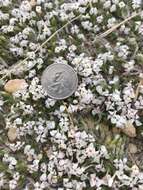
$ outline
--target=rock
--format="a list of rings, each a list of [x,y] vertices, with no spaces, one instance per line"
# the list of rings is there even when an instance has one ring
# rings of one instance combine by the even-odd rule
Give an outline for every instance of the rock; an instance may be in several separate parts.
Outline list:
[[[128,136],[131,137],[136,137],[137,133],[136,135],[136,129],[132,123],[131,121],[127,121],[127,122],[124,128],[122,128],[122,132]]]
[[[17,128],[13,127],[9,128],[8,132],[7,136],[8,134],[8,139],[12,142],[14,142],[16,140],[17,136]]]
[[[131,143],[128,145],[129,151],[132,155],[133,154],[137,153],[137,146],[134,144]]]
[[[113,134],[120,134],[121,130],[120,128],[114,127],[112,129]]]
[[[24,79],[13,79],[15,80],[10,80],[6,83],[4,87],[5,91],[10,92],[8,93],[13,93],[19,90],[24,90],[27,86],[28,85]]]

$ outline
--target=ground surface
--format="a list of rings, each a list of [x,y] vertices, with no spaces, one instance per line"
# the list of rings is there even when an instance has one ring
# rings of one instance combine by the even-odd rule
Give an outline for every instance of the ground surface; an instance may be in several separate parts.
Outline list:
[[[48,0],[0,0],[0,189],[5,190],[82,190],[109,190],[143,190],[143,150],[142,146],[143,140],[143,11],[143,4],[141,0],[71,0],[67,1],[61,0],[56,0],[52,1]],[[48,97],[41,84],[41,76],[46,67],[53,63],[64,63],[69,65],[74,69],[78,76],[79,83],[76,92],[70,97],[64,100],[57,101]]]

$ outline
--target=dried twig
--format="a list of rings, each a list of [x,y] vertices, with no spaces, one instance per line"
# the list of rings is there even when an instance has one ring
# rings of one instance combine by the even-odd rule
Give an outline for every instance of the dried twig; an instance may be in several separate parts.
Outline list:
[[[63,103],[65,107],[65,109],[68,115],[71,125],[72,128],[74,128],[74,122],[72,117],[68,110],[67,106],[65,102],[63,102]]]

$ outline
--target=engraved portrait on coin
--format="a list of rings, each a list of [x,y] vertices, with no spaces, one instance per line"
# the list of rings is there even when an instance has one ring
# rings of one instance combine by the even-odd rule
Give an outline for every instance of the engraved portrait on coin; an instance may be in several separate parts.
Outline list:
[[[76,72],[74,71],[72,67],[66,64],[61,64],[61,63],[59,64],[53,64],[47,67],[43,73],[42,75],[41,82],[43,87],[47,92],[48,96],[54,99],[64,99],[70,96],[74,93],[76,89],[78,84],[78,80]]]

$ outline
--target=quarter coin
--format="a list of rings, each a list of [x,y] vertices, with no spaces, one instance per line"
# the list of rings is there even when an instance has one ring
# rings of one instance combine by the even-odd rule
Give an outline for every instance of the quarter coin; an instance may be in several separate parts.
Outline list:
[[[43,87],[47,93],[49,97],[59,100],[67,98],[73,94],[76,91],[78,83],[78,78],[76,73],[72,67],[66,64],[61,63],[57,64],[54,63],[47,67],[44,71],[41,78],[41,82]]]

